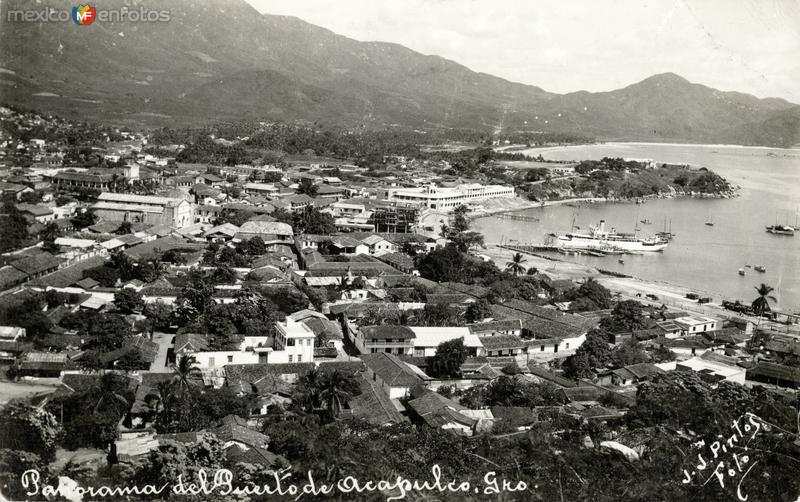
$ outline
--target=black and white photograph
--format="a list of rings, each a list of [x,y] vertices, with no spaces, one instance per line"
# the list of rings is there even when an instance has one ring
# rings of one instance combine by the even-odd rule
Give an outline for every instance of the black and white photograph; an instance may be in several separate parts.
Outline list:
[[[800,502],[800,0],[0,0],[0,502],[250,502],[283,501]]]

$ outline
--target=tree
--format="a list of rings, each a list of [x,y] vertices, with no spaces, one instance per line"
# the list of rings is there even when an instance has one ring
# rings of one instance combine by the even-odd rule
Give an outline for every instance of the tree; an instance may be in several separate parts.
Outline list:
[[[647,327],[647,324],[642,313],[642,305],[634,300],[626,300],[616,304],[609,317],[602,319],[601,323],[601,327],[610,333],[627,332]]]
[[[173,310],[171,306],[159,301],[154,303],[148,303],[144,308],[142,312],[149,322],[151,338],[155,330],[165,330],[170,328],[173,315]]]
[[[31,452],[49,462],[54,458],[57,443],[62,431],[54,416],[45,410],[23,403],[11,403],[3,408],[0,412],[0,448],[7,448]]]
[[[585,342],[578,348],[574,354],[566,359],[563,365],[565,375],[569,378],[586,378],[591,376],[594,369],[608,366],[612,361],[612,352],[608,345],[607,336],[605,332],[601,330],[595,329],[587,333]]]
[[[183,393],[191,388],[197,383],[197,379],[201,377],[201,372],[198,366],[195,356],[191,355],[182,356],[178,361],[178,363],[173,369],[173,382],[175,383],[178,393]]]
[[[521,253],[517,252],[512,258],[506,265],[506,271],[516,276],[523,274],[525,272],[525,268],[522,264],[527,261]]]
[[[764,313],[772,311],[768,301],[776,302],[775,297],[771,294],[775,289],[767,284],[761,283],[756,289],[758,296],[751,304],[754,312],[757,316],[762,317]]]
[[[115,416],[122,418],[129,411],[131,403],[125,393],[128,387],[128,378],[124,376],[114,373],[104,373],[97,381],[87,396],[93,404],[90,409],[93,414],[111,411]]]
[[[352,397],[361,393],[360,387],[355,377],[351,374],[342,372],[338,370],[325,372],[322,379],[319,392],[319,398],[326,408],[332,419],[336,418],[339,414],[345,405]]]
[[[130,314],[134,312],[142,311],[144,309],[145,305],[142,294],[134,289],[133,288],[125,287],[115,292],[113,301],[118,310],[126,314]]]
[[[2,213],[4,214],[0,218],[0,233],[3,237],[0,241],[0,251],[4,251],[16,249],[22,247],[29,238],[28,227],[28,222],[12,201],[9,200],[4,203]]]
[[[298,184],[297,193],[307,195],[311,197],[315,197],[318,191],[318,187],[317,187],[312,179],[308,178],[302,178]]]
[[[93,210],[89,209],[78,214],[70,220],[72,224],[75,228],[80,230],[95,224],[97,221],[97,217]]]
[[[614,365],[621,367],[646,362],[650,360],[647,354],[639,345],[635,339],[631,339],[618,346],[613,352],[612,356]]]
[[[459,338],[439,344],[435,355],[430,359],[429,368],[433,376],[444,378],[450,377],[454,378],[460,375],[460,370],[461,366],[466,360],[468,356],[468,352],[464,344],[463,339]]]
[[[493,316],[491,305],[486,299],[481,298],[466,309],[465,316],[466,320],[471,323],[478,322]]]
[[[606,309],[611,307],[612,303],[612,297],[610,291],[593,278],[589,278],[577,289],[577,298],[587,298],[595,307],[595,309]]]
[[[128,234],[133,233],[133,230],[132,225],[130,221],[123,221],[120,225],[115,232],[115,234],[120,235],[124,235]]]
[[[110,265],[119,272],[120,278],[124,281],[128,281],[135,278],[135,264],[128,255],[121,251],[117,251],[110,255]]]
[[[156,258],[147,261],[141,268],[141,273],[142,279],[146,282],[152,282],[157,280],[166,274],[166,267],[162,261]]]

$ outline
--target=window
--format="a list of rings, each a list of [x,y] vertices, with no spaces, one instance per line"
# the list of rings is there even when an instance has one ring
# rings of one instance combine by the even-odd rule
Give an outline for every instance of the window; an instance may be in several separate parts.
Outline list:
[[[295,346],[295,339],[287,339],[286,341],[286,345],[289,346]]]
[[[293,362],[293,357],[294,356],[290,355],[288,357],[288,362],[291,363]]]
[[[228,355],[227,357],[227,361],[230,363],[234,362],[233,361],[233,357],[234,359],[233,355]]]
[[[302,362],[302,355],[298,355],[297,360],[298,363]]]
[[[569,349],[569,343],[566,343],[566,344],[565,348],[568,349]]]
[[[543,345],[541,345],[540,350],[541,351],[543,352],[545,350],[545,346]]]
[[[209,360],[209,365],[210,367],[214,367],[215,365],[215,359],[214,357],[210,357]]]
[[[386,349],[385,347],[385,352],[387,353],[391,353],[391,351],[392,349],[387,347]]]
[[[558,344],[554,344],[554,353],[558,352]]]

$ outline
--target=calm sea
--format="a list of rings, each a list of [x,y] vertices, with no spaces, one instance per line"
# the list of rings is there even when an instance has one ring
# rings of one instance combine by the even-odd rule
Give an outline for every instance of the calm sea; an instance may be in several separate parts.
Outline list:
[[[527,210],[520,213],[540,217],[540,222],[523,222],[489,217],[474,221],[474,228],[483,233],[488,244],[515,239],[522,243],[543,243],[547,234],[568,232],[573,219],[583,230],[603,219],[618,231],[632,232],[638,223],[640,235],[651,235],[669,225],[676,236],[664,253],[624,256],[624,264],[618,263],[618,257],[571,256],[566,259],[647,279],[662,281],[711,293],[716,302],[723,298],[751,301],[756,297],[754,287],[763,282],[774,287],[779,307],[783,310],[800,311],[800,231],[793,237],[768,234],[764,227],[778,222],[793,225],[800,216],[800,148],[787,150],[731,146],[624,143],[609,143],[597,145],[535,149],[523,153],[555,160],[599,159],[605,157],[621,157],[705,166],[741,187],[740,197],[733,199],[676,199],[649,201],[643,204],[622,203],[567,205]],[[766,273],[757,272],[747,266],[764,265]],[[746,276],[740,276],[737,271],[744,266]],[[639,220],[650,220],[652,224],[641,224]],[[705,221],[713,221],[714,226],[706,226]]]

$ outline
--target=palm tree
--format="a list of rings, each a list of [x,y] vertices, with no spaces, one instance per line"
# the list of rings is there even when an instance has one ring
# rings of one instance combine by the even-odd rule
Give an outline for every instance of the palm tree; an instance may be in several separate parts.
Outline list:
[[[90,396],[94,404],[91,411],[96,414],[102,411],[106,411],[110,409],[118,413],[120,416],[126,414],[130,407],[131,402],[121,393],[122,387],[127,385],[127,379],[115,373],[107,373],[102,375],[92,391],[90,392]]]
[[[537,275],[539,272],[537,268],[532,266],[527,269],[526,275],[532,275],[530,276]]]
[[[337,370],[324,374],[321,383],[320,399],[323,402],[334,419],[340,413],[344,406],[353,395],[354,382],[351,377]]]
[[[296,394],[292,399],[308,411],[313,411],[321,406],[320,397],[321,389],[323,385],[323,375],[318,369],[314,368],[304,374],[299,383]]]
[[[522,254],[518,252],[512,257],[512,261],[507,262],[506,267],[506,271],[511,273],[516,276],[517,276],[525,272],[525,268],[522,264],[527,261]]]
[[[755,288],[759,296],[752,302],[752,307],[754,311],[759,318],[759,324],[761,319],[761,318],[765,312],[771,312],[769,301],[776,301],[775,297],[770,294],[774,291],[774,288],[761,282],[760,286],[756,287]]]
[[[177,365],[173,369],[174,372],[173,381],[176,385],[179,393],[182,393],[195,385],[195,379],[201,376],[201,372],[197,365],[197,361],[194,355],[188,355],[180,358]]]
[[[164,424],[168,424],[171,419],[171,411],[174,394],[174,382],[167,380],[158,383],[155,389],[152,389],[145,397],[145,401],[150,409],[155,415],[160,417]]]

